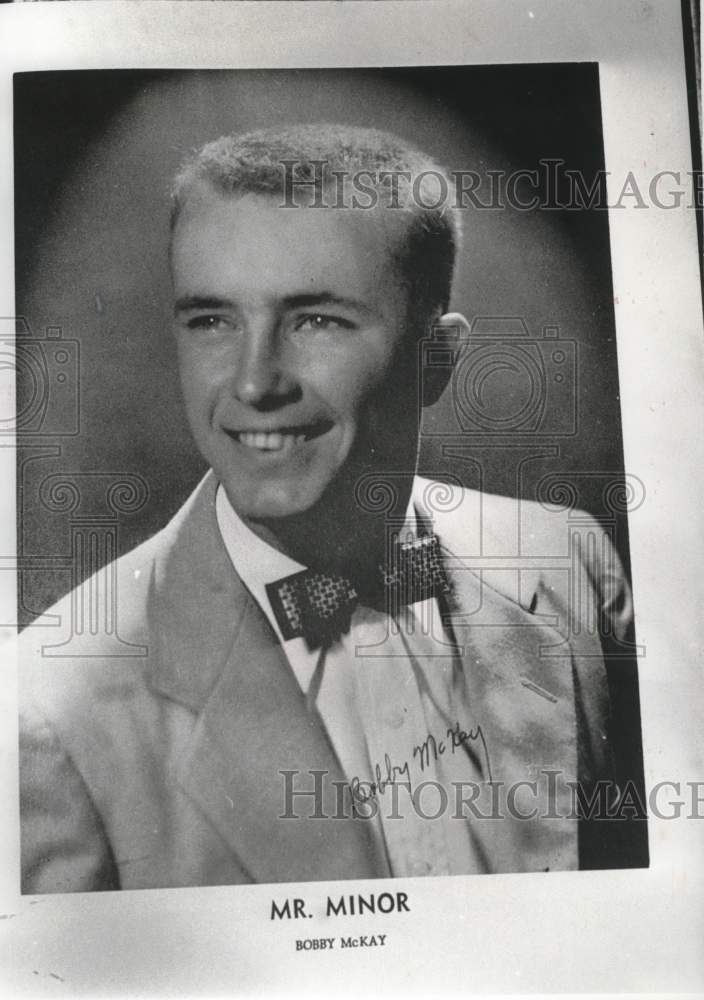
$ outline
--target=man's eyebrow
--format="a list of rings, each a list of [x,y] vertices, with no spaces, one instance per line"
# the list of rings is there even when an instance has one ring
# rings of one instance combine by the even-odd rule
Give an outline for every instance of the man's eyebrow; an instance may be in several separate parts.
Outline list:
[[[369,311],[369,307],[363,301],[326,291],[321,292],[305,293],[285,297],[282,301],[285,308],[290,309],[305,308],[330,305],[360,311]]]
[[[363,301],[326,291],[309,293],[302,293],[283,297],[281,301],[282,306],[286,310],[324,306],[335,306],[367,313],[370,309]],[[232,300],[212,295],[200,295],[196,294],[183,296],[176,300],[174,307],[175,313],[194,311],[232,309],[236,308],[236,303]]]
[[[187,295],[176,300],[174,307],[175,312],[183,312],[197,310],[212,310],[234,308],[234,303],[230,300],[221,298],[216,296],[202,295]]]

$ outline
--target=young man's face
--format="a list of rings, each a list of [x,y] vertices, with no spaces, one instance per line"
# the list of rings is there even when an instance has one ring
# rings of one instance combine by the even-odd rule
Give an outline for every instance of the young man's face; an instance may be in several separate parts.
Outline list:
[[[406,221],[365,211],[278,207],[279,198],[250,194],[234,199],[205,188],[191,192],[176,226],[172,247],[176,329],[182,382],[189,421],[199,449],[215,471],[240,517],[256,521],[302,514],[322,500],[336,503],[344,494],[349,500],[355,480],[367,471],[413,470],[417,440],[416,341],[408,329],[407,301],[393,257]]]

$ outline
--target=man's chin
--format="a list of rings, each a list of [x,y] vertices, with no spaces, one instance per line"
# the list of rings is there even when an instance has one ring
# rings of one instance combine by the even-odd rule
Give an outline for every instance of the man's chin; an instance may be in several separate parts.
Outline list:
[[[266,523],[304,518],[308,513],[312,516],[320,501],[323,491],[309,488],[297,489],[269,486],[264,490],[243,493],[241,489],[231,488],[224,482],[225,488],[232,507],[241,518],[246,521]]]

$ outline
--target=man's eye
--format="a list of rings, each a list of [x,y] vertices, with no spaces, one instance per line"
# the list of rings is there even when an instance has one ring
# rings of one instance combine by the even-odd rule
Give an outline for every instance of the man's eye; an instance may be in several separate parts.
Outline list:
[[[229,324],[225,317],[211,314],[205,314],[192,317],[187,321],[186,325],[187,329],[197,331],[216,331],[222,329]]]
[[[295,330],[319,330],[321,331],[339,329],[354,329],[354,323],[342,317],[322,314],[310,314],[299,318],[294,325]]]

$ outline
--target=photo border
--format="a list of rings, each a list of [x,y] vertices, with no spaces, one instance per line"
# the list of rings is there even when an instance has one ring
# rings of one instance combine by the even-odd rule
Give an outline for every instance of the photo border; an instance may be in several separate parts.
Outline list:
[[[10,645],[5,647],[6,681],[0,694],[6,821],[0,824],[2,914],[7,947],[4,974],[15,995],[204,995],[317,990],[331,982],[341,992],[696,992],[704,990],[704,823],[688,818],[650,818],[650,869],[227,887],[19,897],[16,684]],[[14,316],[12,141],[12,75],[31,70],[101,68],[248,68],[476,64],[593,61],[599,63],[609,203],[615,203],[630,170],[643,191],[659,170],[692,170],[680,7],[666,0],[510,2],[452,2],[258,3],[74,0],[65,4],[17,4],[3,9],[2,72],[0,79],[0,316]],[[628,516],[638,644],[647,650],[639,669],[646,789],[664,781],[695,782],[704,801],[701,641],[694,631],[701,617],[700,566],[704,563],[701,500],[704,490],[704,370],[700,281],[695,214],[684,205],[670,210],[626,206],[609,212],[625,467],[646,485],[646,502]],[[317,915],[305,927],[305,937],[385,933],[389,942],[379,949],[296,953],[296,923],[271,922],[271,900],[305,895]],[[15,450],[3,446],[1,579],[2,622],[13,622],[15,613]],[[325,898],[371,890],[407,891],[412,912],[336,920],[333,929],[322,913]]]

